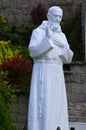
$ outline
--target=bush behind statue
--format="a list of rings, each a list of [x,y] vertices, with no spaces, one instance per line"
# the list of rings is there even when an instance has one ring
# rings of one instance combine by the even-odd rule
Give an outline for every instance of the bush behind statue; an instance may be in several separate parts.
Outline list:
[[[82,45],[82,35],[81,20],[81,7],[79,6],[76,10],[73,16],[69,17],[65,20],[63,21],[62,26],[63,31],[66,35],[68,39],[68,41],[70,45],[70,46],[72,49],[74,53],[74,56],[73,61],[83,61],[84,57],[83,55],[84,51],[84,49]]]
[[[14,56],[13,58],[5,60],[1,65],[1,69],[4,71],[8,71],[8,81],[12,86],[13,89],[16,90],[14,89],[19,89],[25,91],[27,94],[29,90],[29,87],[30,83],[32,68],[32,62],[30,58],[26,58],[21,56]]]
[[[11,85],[8,84],[7,79],[7,74],[9,73],[1,71],[0,72],[0,130],[17,130],[13,123],[9,113],[10,109],[8,108],[11,108],[12,103],[15,96],[14,92],[11,88]]]
[[[9,112],[4,102],[4,100],[2,96],[1,95],[0,93],[0,130],[17,130],[17,129],[13,124],[12,120],[9,114]]]

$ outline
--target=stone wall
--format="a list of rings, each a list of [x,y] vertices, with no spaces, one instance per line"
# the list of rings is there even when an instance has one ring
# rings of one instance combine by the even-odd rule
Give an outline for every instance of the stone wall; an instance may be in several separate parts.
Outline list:
[[[85,62],[86,60],[86,0],[83,0],[82,7],[82,37],[83,43],[85,50],[84,54],[85,56]]]
[[[18,130],[28,130],[26,128],[27,124],[27,120],[28,108],[28,96],[25,94],[21,92],[17,92],[16,97],[16,99],[13,104],[12,109],[10,113],[11,116],[15,125],[18,127]]]
[[[29,21],[31,17],[30,15],[31,9],[35,6],[40,2],[42,2],[45,7],[47,8],[51,6],[52,5],[60,5],[62,8],[64,12],[64,17],[68,17],[66,16],[71,15],[80,2],[82,0],[0,0],[0,13],[3,13],[7,18],[8,23],[14,23],[20,25],[21,25]]]
[[[67,89],[68,100],[69,112],[69,118],[70,122],[86,122],[86,63],[79,63],[77,64],[72,64],[71,67],[71,72],[67,73],[69,72],[65,73],[65,74]]]
[[[67,90],[68,102],[69,117],[69,121],[72,122],[86,122],[86,63],[78,63],[76,64],[71,64],[71,70],[69,71],[65,71],[65,77]],[[17,96],[17,98],[15,102],[14,101],[14,106],[11,112],[12,117],[14,122],[18,127],[18,130],[24,130],[24,127],[26,127],[27,120],[27,116],[28,100],[28,96],[27,96],[22,93],[18,93]]]

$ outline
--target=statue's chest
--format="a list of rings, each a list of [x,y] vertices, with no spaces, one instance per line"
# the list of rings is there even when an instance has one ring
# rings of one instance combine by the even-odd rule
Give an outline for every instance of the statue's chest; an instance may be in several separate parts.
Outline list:
[[[54,32],[52,36],[52,39],[62,41],[60,40],[64,39],[61,33],[58,33]]]

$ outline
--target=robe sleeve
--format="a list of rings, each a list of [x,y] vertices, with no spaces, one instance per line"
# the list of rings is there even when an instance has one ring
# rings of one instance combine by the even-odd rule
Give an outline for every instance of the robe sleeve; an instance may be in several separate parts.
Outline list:
[[[74,55],[72,50],[68,47],[64,47],[63,49],[62,47],[59,57],[61,58],[64,64],[65,63],[66,64],[71,63],[73,56]]]
[[[43,55],[54,48],[54,44],[52,43],[51,39],[48,39],[44,33],[43,32],[43,31],[36,29],[35,29],[32,34],[30,42],[29,47],[30,56],[34,58],[37,58]]]
[[[72,50],[71,50],[65,35],[64,34],[65,39],[64,39],[66,44],[65,45],[63,49],[62,47],[59,55],[59,56],[62,60],[64,64],[68,64],[71,63],[72,59],[74,54]]]

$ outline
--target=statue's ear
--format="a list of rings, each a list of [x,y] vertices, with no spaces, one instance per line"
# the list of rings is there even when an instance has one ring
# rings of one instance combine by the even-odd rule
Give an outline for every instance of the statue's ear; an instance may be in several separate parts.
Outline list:
[[[49,19],[49,12],[47,15],[47,19]]]
[[[49,12],[47,15],[47,19],[50,20],[51,14]]]

